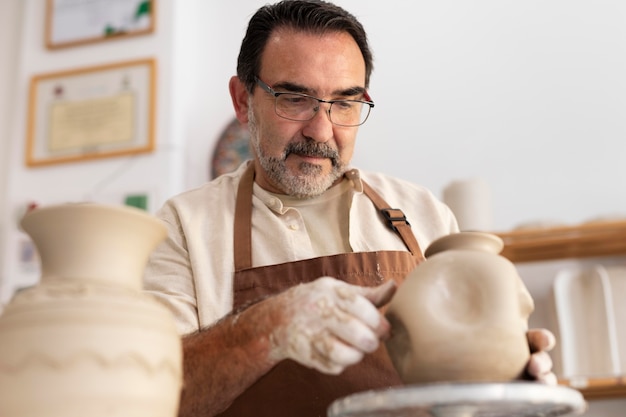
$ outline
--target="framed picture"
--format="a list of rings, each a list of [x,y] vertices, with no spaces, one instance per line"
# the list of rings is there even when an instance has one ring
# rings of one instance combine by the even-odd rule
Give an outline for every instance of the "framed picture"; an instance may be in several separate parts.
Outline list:
[[[26,149],[26,165],[38,166],[133,154],[153,152],[155,141],[155,103],[156,63],[154,59],[139,60],[38,75],[31,78],[29,101]]]
[[[155,6],[156,0],[47,0],[46,7],[46,46],[51,49],[66,47],[150,33],[154,31],[155,23]]]

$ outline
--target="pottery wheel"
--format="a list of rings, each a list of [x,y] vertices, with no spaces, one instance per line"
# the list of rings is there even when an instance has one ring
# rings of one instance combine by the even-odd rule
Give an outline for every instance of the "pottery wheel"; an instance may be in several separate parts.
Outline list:
[[[358,393],[339,399],[332,403],[328,410],[328,417],[532,417],[552,417],[570,414],[580,414],[586,411],[587,405],[581,393],[571,388],[560,386],[552,386],[530,382],[513,382],[511,383],[455,383],[416,385]]]

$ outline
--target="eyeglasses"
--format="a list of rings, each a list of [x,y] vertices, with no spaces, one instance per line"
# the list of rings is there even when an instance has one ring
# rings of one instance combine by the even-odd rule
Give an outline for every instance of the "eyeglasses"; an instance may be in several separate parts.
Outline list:
[[[317,114],[321,107],[319,103],[327,103],[330,105],[327,112],[330,120],[333,124],[340,126],[351,127],[362,125],[367,119],[371,109],[374,105],[366,91],[363,95],[368,101],[358,100],[324,100],[301,93],[279,92],[274,91],[273,88],[258,78],[256,78],[257,84],[265,91],[275,97],[275,113],[279,116],[286,119],[294,121],[307,121],[312,119]]]

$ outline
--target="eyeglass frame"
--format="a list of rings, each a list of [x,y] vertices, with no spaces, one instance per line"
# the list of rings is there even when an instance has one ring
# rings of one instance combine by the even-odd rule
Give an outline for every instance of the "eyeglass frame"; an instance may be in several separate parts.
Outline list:
[[[263,81],[259,78],[255,77],[257,85],[266,92],[273,96],[275,99],[274,108],[276,115],[287,120],[296,121],[308,121],[313,119],[318,113],[321,106],[318,106],[317,110],[315,110],[310,118],[306,119],[293,119],[285,116],[278,113],[276,106],[276,99],[282,95],[288,94],[295,95],[315,100],[319,103],[326,103],[330,104],[327,114],[331,123],[338,126],[347,127],[355,127],[363,125],[368,120],[371,110],[375,105],[375,104],[365,89],[363,93],[365,100],[341,99],[325,100],[307,94],[295,92],[277,92],[268,84]],[[369,106],[367,115],[363,121],[357,124],[351,125],[342,124],[334,122],[331,115],[332,105],[338,102],[350,102],[359,103]]]

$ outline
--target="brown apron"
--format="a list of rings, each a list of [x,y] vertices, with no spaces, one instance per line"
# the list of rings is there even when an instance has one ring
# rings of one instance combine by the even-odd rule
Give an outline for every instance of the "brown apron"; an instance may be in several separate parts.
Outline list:
[[[260,267],[252,267],[251,238],[252,190],[254,179],[254,164],[251,163],[239,186],[236,205],[234,235],[235,272],[234,277],[234,310],[269,295],[278,293],[298,284],[312,281],[322,276],[331,276],[351,284],[366,286],[375,286],[393,278],[398,284],[424,257],[406,219],[400,210],[390,208],[367,184],[363,183],[365,193],[372,201],[393,230],[399,234],[410,252],[400,251],[386,251],[347,253]],[[326,375],[290,360],[283,361],[262,377],[239,397],[233,403],[221,416],[253,417],[323,417],[332,401],[356,392],[399,385],[401,382],[382,343],[377,351],[366,356],[360,363],[348,368],[339,375]]]

